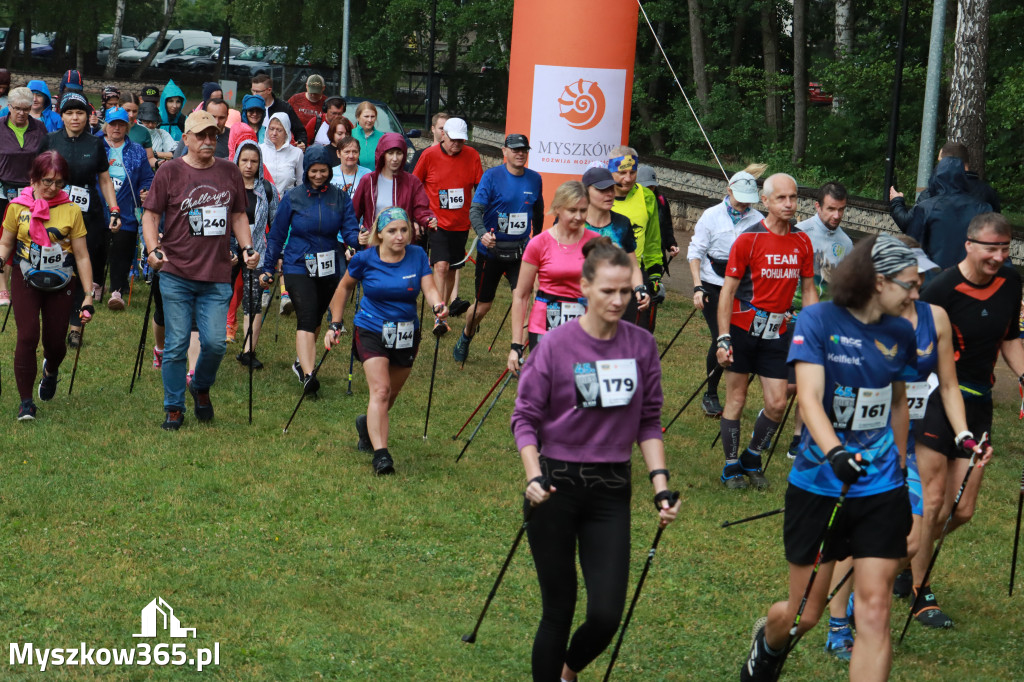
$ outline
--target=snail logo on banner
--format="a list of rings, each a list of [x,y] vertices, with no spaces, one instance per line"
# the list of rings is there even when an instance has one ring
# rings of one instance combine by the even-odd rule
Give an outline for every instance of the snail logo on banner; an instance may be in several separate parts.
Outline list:
[[[530,167],[535,171],[574,175],[583,173],[592,162],[608,160],[610,150],[621,143],[626,76],[626,70],[542,65],[535,65],[530,138],[534,150],[530,160]]]

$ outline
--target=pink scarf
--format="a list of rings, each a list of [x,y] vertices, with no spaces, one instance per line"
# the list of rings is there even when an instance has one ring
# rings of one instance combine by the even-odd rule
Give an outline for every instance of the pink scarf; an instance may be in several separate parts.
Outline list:
[[[51,241],[45,227],[44,223],[50,219],[50,208],[70,202],[68,195],[63,189],[53,200],[36,199],[31,186],[22,189],[21,193],[10,203],[21,205],[30,209],[31,214],[29,235],[33,243],[43,246],[51,246]]]

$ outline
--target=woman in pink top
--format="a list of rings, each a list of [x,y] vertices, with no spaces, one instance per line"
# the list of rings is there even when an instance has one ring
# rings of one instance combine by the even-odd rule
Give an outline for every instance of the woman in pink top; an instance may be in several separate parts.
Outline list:
[[[525,349],[523,326],[535,279],[538,285],[536,297],[529,316],[528,339],[531,351],[545,333],[570,320],[581,317],[586,309],[580,282],[583,263],[583,245],[600,235],[585,228],[589,201],[587,191],[579,180],[563,183],[556,191],[549,212],[557,218],[555,226],[531,239],[524,252],[518,284],[514,292],[511,311],[512,342],[507,364],[511,371],[518,373]]]

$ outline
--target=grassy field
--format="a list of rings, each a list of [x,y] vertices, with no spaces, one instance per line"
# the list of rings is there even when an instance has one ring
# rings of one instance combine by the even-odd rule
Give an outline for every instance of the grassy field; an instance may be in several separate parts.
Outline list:
[[[523,474],[508,427],[515,384],[511,384],[459,465],[454,460],[462,446],[451,438],[502,370],[509,337],[506,326],[492,355],[485,351],[509,299],[503,290],[462,371],[450,357],[461,320],[441,343],[428,441],[421,439],[434,343],[428,334],[410,381],[393,412],[391,447],[398,475],[375,479],[367,456],[355,450],[354,418],[365,410],[366,387],[357,363],[352,396],[345,396],[348,353],[334,350],[321,368],[322,398],[304,402],[288,434],[281,431],[300,393],[289,365],[293,358],[294,318],[269,319],[259,352],[267,367],[256,374],[254,424],[246,423],[246,372],[233,358],[239,345],[230,346],[213,393],[217,414],[213,425],[199,425],[191,416],[177,434],[160,430],[162,389],[147,352],[143,378],[131,396],[127,390],[145,302],[142,286],[127,313],[100,312],[87,329],[73,396],[66,396],[73,354],[64,365],[56,400],[40,404],[36,422],[16,423],[12,327],[0,339],[5,443],[0,456],[0,628],[9,642],[45,647],[131,647],[143,642],[187,641],[189,651],[219,643],[220,663],[202,674],[223,680],[528,680],[530,647],[539,612],[538,590],[526,543],[514,559],[474,646],[464,644],[518,527]],[[681,519],[666,531],[615,670],[617,680],[733,680],[747,652],[751,622],[785,592],[780,516],[722,530],[721,522],[781,506],[788,460],[780,452],[769,470],[770,491],[726,492],[719,483],[721,451],[708,448],[718,426],[692,406],[666,435],[673,484],[684,494]],[[950,632],[928,632],[915,624],[895,657],[892,680],[1020,680],[1024,611],[1006,593],[1021,457],[1016,406],[1000,405],[996,419],[997,459],[989,466],[976,520],[947,541],[932,583],[958,627]],[[700,382],[707,332],[698,315],[665,357],[666,422]],[[825,658],[821,629],[808,635],[787,664],[786,680],[845,680],[845,666]],[[196,640],[139,640],[141,609],[158,596],[169,602],[183,626],[198,629]],[[59,667],[44,673],[56,679],[159,679],[197,675],[184,667]],[[655,530],[649,486],[639,456],[635,460],[633,584]],[[691,308],[677,296],[661,310],[657,337],[664,346]],[[0,679],[39,677],[37,667],[5,664]],[[600,680],[609,657],[606,652],[580,679]],[[894,630],[902,626],[906,604],[894,605]],[[748,433],[755,410],[743,422]]]

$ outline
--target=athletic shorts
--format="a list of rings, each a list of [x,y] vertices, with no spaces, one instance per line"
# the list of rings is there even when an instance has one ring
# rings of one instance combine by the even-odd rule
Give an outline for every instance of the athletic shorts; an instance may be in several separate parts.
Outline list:
[[[751,335],[744,329],[731,324],[730,330],[733,352],[733,364],[726,369],[729,371],[742,374],[755,374],[763,378],[788,380],[787,358],[790,342],[790,338],[788,333],[776,339],[766,340]]]
[[[469,230],[457,231],[451,231],[439,229],[431,230],[430,239],[429,262],[431,266],[439,262],[448,262],[451,269],[460,269],[463,265],[454,265],[465,259],[466,253],[465,248]]]
[[[971,455],[957,447],[955,443],[956,433],[947,418],[941,400],[940,391],[936,390],[929,397],[924,418],[913,422],[913,437],[916,443],[927,447],[952,459],[962,458],[969,459]],[[968,429],[979,439],[986,432],[991,432],[993,413],[993,405],[991,400],[975,401],[965,399],[964,404]]]
[[[475,278],[476,300],[482,303],[489,303],[493,302],[502,277],[504,275],[513,291],[516,288],[520,269],[521,261],[512,261],[506,262],[500,261],[496,258],[480,258],[476,264]]]
[[[846,498],[833,523],[822,559],[823,563],[843,559],[847,557],[899,559],[907,556],[906,538],[912,525],[911,510],[906,487],[902,486],[893,490],[864,497]],[[784,548],[787,561],[798,566],[807,566],[813,564],[837,499],[814,494],[790,484],[785,494]]]
[[[295,310],[297,330],[313,333],[319,328],[335,292],[340,278],[333,276],[315,278],[304,274],[284,274],[284,281]]]
[[[411,348],[395,349],[385,347],[380,332],[365,329],[360,327],[356,327],[353,339],[353,344],[356,357],[361,363],[369,359],[379,357],[387,358],[391,364],[400,367],[412,367],[417,354],[421,339],[421,329],[417,328],[414,334],[413,344]]]
[[[916,455],[912,452],[908,451],[907,460],[907,485],[912,514],[915,516],[923,516],[923,493],[922,484],[917,463]]]

